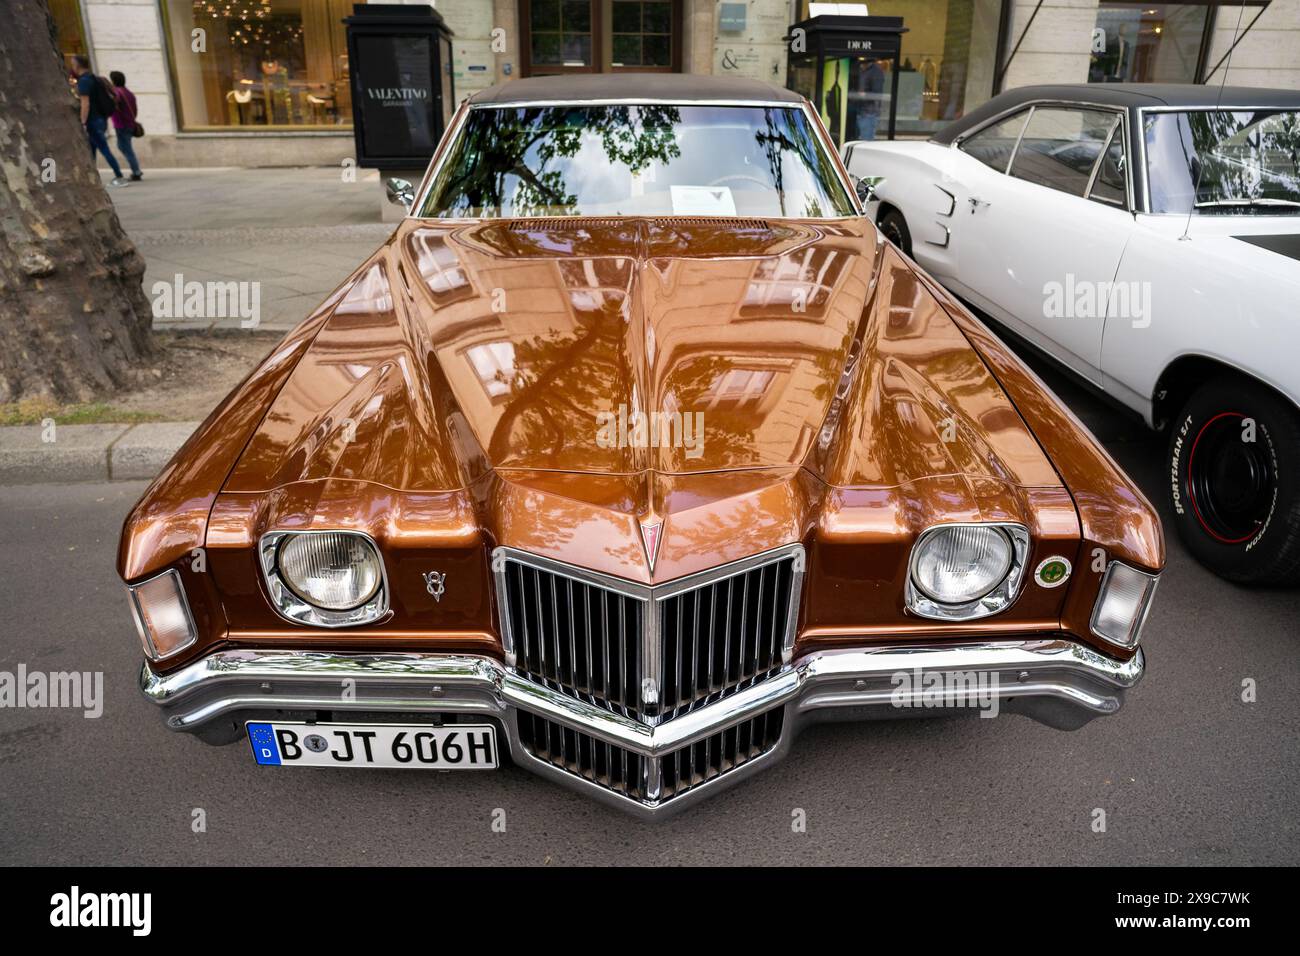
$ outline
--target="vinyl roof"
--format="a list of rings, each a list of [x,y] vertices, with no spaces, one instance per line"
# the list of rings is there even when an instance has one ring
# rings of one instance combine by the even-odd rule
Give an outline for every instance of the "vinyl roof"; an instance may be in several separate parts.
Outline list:
[[[933,138],[936,142],[947,143],[989,118],[1023,103],[1036,100],[1055,99],[1125,107],[1213,107],[1218,105],[1225,109],[1259,107],[1300,109],[1300,91],[1227,86],[1221,90],[1217,85],[1183,84],[1121,84],[1095,83],[1030,86],[1018,88],[1000,94],[938,132]]]
[[[469,99],[472,106],[506,106],[538,101],[572,103],[601,100],[632,100],[685,102],[702,101],[802,103],[802,97],[795,92],[759,81],[739,77],[668,73],[621,73],[617,74],[570,74],[519,79],[492,87],[472,95]]]

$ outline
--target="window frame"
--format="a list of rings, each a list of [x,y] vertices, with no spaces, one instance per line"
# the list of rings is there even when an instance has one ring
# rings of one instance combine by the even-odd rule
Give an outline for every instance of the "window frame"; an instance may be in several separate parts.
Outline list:
[[[1091,172],[1084,194],[1086,199],[1129,212],[1127,197],[1131,196],[1131,168],[1128,158],[1124,117],[1118,115],[1113,123]],[[1117,132],[1121,138],[1121,148],[1124,161],[1123,171],[1125,199],[1113,200],[1093,195],[1103,162],[1113,143]]]
[[[835,179],[846,194],[852,212],[848,216],[824,217],[820,221],[832,221],[861,218],[867,214],[847,170],[815,111],[807,101],[796,104],[785,101],[706,99],[692,100],[643,98],[632,99],[595,98],[572,101],[531,100],[505,104],[485,104],[463,103],[441,139],[407,214],[407,218],[426,219],[437,222],[458,221],[424,216],[422,212],[432,189],[471,113],[479,110],[510,109],[529,106],[663,105],[779,108],[796,109],[802,113],[830,162]],[[528,219],[569,219],[575,217],[555,216],[529,216]],[[506,216],[498,221],[508,221]]]
[[[992,126],[1012,118],[1023,111],[1027,115],[1002,175],[1012,178],[1009,174],[1034,111],[1040,107],[1098,111],[1116,114],[1120,127],[1124,128],[1124,151],[1127,173],[1125,178],[1126,200],[1123,211],[1134,212],[1138,209],[1135,200],[1135,178],[1132,172],[1134,159],[1133,145],[1127,129],[1132,121],[1132,114],[1136,110],[1138,122],[1146,108],[1135,108],[1128,105],[1106,104],[1083,100],[1068,100],[1047,98],[1018,103],[993,116],[954,139],[949,147],[964,152],[961,148],[965,142]],[[1088,194],[1103,154],[1100,153],[1090,176],[1088,192],[1076,198],[1092,201]],[[969,157],[997,174],[997,170],[974,157]],[[1108,208],[1122,208],[1107,202],[1101,202]],[[1040,184],[1028,183],[1034,187]]]
[[[1151,201],[1150,171],[1147,161],[1145,127],[1145,119],[1148,114],[1204,112],[1251,112],[1293,110],[1300,109],[1300,107],[1257,106],[1224,106],[1220,105],[1182,106],[1172,106],[1164,104],[1157,106],[1145,106],[1136,108],[1136,122],[1137,150],[1141,158],[1144,192],[1142,212],[1148,215],[1175,216],[1186,217],[1186,212],[1153,212]]]
[[[1007,175],[1017,152],[1026,129],[1034,111],[1034,105],[1020,104],[982,124],[965,134],[955,139],[952,146],[996,173]],[[1016,118],[1022,111],[1025,116],[1008,157],[1005,167],[999,170],[963,149],[963,145],[983,132],[1006,121]]]
[[[613,33],[612,11],[609,24],[605,15],[606,3],[602,0],[589,0],[591,12],[592,62],[587,66],[577,67],[549,64],[534,64],[531,55],[532,30],[531,25],[531,8],[534,0],[519,0],[518,7],[520,46],[519,51],[520,77],[575,74],[636,73],[679,73],[683,71],[683,50],[685,39],[685,13],[683,0],[671,0],[670,63],[668,67],[652,67],[634,66],[605,68],[605,56],[606,39],[612,44]]]

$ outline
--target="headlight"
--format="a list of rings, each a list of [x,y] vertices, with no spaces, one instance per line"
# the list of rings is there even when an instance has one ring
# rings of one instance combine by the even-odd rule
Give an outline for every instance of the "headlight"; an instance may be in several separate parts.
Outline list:
[[[280,547],[277,563],[282,577],[288,587],[304,600],[322,609],[337,611],[349,610],[368,601],[379,588],[381,579],[379,558],[370,543],[356,535],[332,532],[328,533],[295,535],[284,540]]]
[[[354,531],[324,531],[320,532],[275,532],[265,535],[259,545],[262,567],[272,602],[282,615],[297,622],[330,627],[339,627],[373,622],[388,610],[383,564],[377,548],[368,536]]]
[[[174,568],[139,584],[128,587],[137,629],[148,658],[155,661],[175,654],[193,644],[197,638],[197,633],[178,573]]]
[[[1112,562],[1105,573],[1091,620],[1091,629],[1094,634],[1121,646],[1132,647],[1138,643],[1141,629],[1147,615],[1159,578],[1117,562]]]
[[[973,526],[967,527],[956,526],[939,529],[930,535],[919,545],[913,573],[916,584],[930,598],[945,604],[962,604],[982,597],[1004,578],[1011,565],[1012,553],[1010,542],[1002,532],[993,528]]]
[[[906,602],[909,609],[922,616],[942,620],[967,620],[997,613],[1009,605],[1016,595],[1023,573],[1028,547],[1028,531],[1022,525],[1006,524],[941,525],[923,532],[913,549],[907,584]]]

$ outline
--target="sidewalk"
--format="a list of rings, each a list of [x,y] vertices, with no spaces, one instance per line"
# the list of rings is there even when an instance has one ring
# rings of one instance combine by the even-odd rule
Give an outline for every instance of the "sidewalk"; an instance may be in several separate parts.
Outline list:
[[[171,318],[155,316],[155,330],[188,334],[159,337],[169,350],[158,371],[159,387],[116,402],[123,409],[159,417],[201,418],[278,341],[278,334],[295,326],[390,235],[395,225],[380,221],[382,196],[377,171],[356,170],[356,182],[345,182],[339,167],[239,169],[231,168],[146,170],[143,181],[108,189],[122,223],[146,262],[144,293],[153,303],[155,283],[221,282],[257,283],[259,310],[256,328],[244,328],[241,315]],[[198,425],[198,420],[172,422],[0,427],[0,485],[153,478]]]
[[[355,170],[356,182],[344,182],[341,168],[147,169],[143,181],[109,190],[122,224],[147,262],[143,289],[152,302],[157,281],[172,286],[178,281],[257,283],[260,303],[258,329],[287,330],[298,323],[391,234],[394,224],[381,222],[381,193],[377,171]],[[156,329],[201,330],[241,328],[240,316],[192,318],[155,318]]]

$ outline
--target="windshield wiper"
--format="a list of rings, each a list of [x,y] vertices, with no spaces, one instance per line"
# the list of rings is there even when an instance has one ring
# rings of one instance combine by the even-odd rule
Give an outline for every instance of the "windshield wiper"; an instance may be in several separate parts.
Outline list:
[[[1265,207],[1275,207],[1300,208],[1300,201],[1263,197],[1253,198],[1235,198],[1195,202],[1195,208],[1229,208],[1233,207],[1246,208],[1258,206]]]

